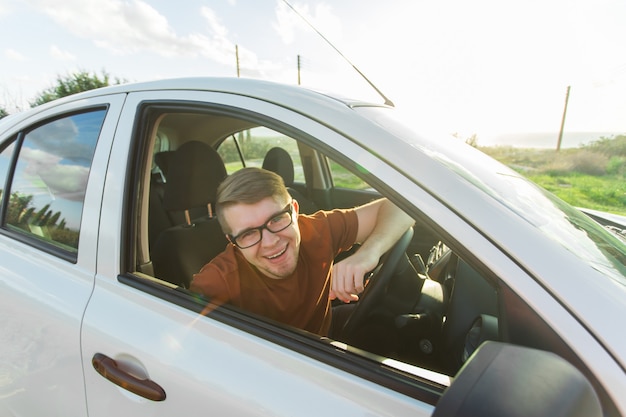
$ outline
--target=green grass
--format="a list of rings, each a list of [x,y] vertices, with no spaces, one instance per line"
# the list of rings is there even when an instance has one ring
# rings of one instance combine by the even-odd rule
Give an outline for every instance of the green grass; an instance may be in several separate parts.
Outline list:
[[[479,149],[519,172],[540,186],[573,205],[622,215],[626,215],[626,136],[609,139],[603,138],[589,145],[573,149],[564,149],[558,152],[547,149],[532,149],[505,147],[479,147]]]
[[[567,175],[550,175],[546,174],[530,175],[525,175],[530,179],[537,184],[556,195],[563,200],[573,205],[617,214],[626,215],[626,182],[624,178],[617,178],[614,176],[603,176],[599,177],[577,173],[572,173]]]

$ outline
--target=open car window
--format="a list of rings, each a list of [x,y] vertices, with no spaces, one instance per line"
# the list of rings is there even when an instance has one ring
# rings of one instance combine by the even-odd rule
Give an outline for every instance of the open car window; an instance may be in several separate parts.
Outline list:
[[[227,172],[231,173],[244,167],[262,167],[267,154],[273,148],[279,148],[285,150],[290,157],[294,167],[293,171],[294,181],[304,183],[304,174],[297,141],[295,139],[266,127],[257,127],[241,131],[231,135],[223,140],[216,149],[226,164]]]

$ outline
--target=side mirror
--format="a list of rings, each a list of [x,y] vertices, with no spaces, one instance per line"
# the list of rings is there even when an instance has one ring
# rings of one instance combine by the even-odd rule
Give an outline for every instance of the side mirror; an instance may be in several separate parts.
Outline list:
[[[592,386],[580,371],[568,362],[553,353],[524,347],[489,341],[482,344],[463,366],[437,404],[432,417],[497,416],[522,417],[602,417],[602,409],[598,398]]]

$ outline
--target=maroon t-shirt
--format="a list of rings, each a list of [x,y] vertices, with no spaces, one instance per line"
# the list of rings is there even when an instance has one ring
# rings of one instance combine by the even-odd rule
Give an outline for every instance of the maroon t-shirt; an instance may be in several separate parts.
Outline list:
[[[296,269],[292,275],[283,279],[268,278],[247,262],[240,250],[232,245],[206,265],[193,278],[190,289],[206,296],[217,302],[228,303],[246,310],[295,327],[324,336],[328,334],[331,321],[331,309],[329,296],[330,284],[330,273],[334,258],[341,252],[349,249],[355,242],[358,229],[358,220],[354,210],[335,210],[331,211],[320,211],[312,215],[298,215],[298,223],[301,234],[301,242]]]

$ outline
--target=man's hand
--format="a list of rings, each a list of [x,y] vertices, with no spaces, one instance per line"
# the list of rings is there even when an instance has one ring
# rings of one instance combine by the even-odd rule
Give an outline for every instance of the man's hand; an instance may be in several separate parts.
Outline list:
[[[355,243],[361,243],[361,247],[356,253],[333,266],[330,295],[331,300],[337,298],[345,302],[358,301],[358,296],[364,289],[364,281],[365,275],[373,270],[377,265],[382,255],[393,246],[393,245],[414,222],[412,218],[390,202],[383,198],[355,208],[358,219],[358,231]]]
[[[370,272],[377,266],[379,259],[377,256],[373,256],[361,248],[354,254],[334,265],[332,270],[330,298],[332,300],[337,298],[344,302],[358,301],[358,296],[364,289],[365,284],[364,280],[366,275]]]

